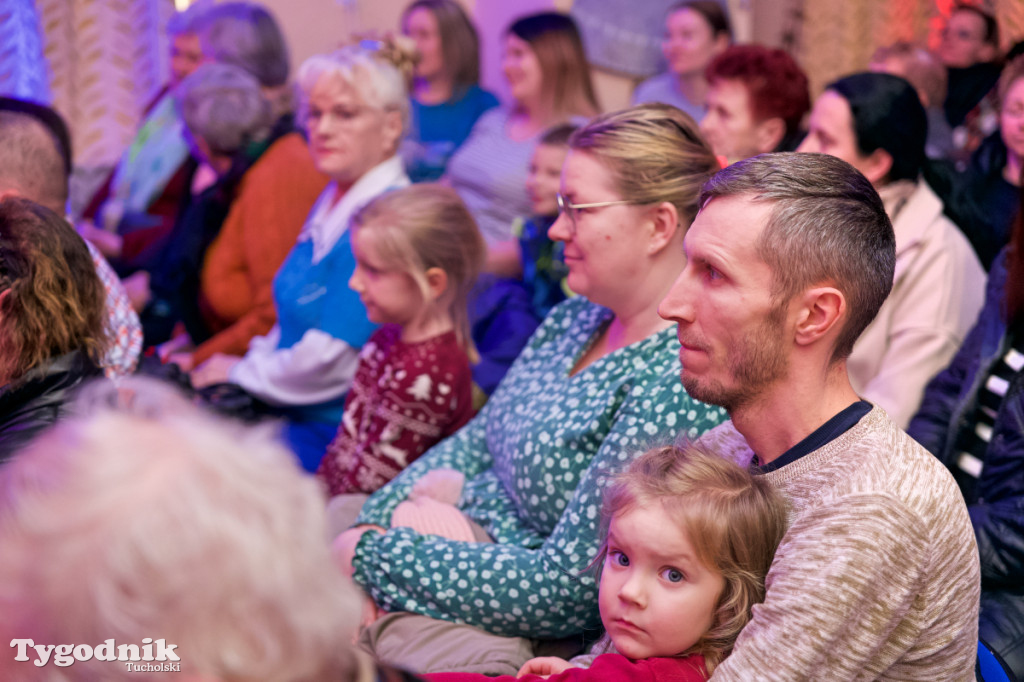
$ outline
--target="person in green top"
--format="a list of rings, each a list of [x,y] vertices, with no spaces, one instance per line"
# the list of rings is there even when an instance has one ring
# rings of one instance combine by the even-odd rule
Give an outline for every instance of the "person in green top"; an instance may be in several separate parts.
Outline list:
[[[434,447],[366,502],[356,525],[335,542],[336,557],[380,608],[389,612],[404,611],[473,626],[491,634],[532,638],[564,638],[600,626],[596,582],[586,570],[599,551],[601,492],[607,481],[647,448],[683,435],[693,439],[725,419],[722,411],[691,399],[679,383],[678,343],[671,325],[657,315],[657,306],[685,265],[682,238],[696,213],[699,187],[719,166],[691,118],[671,106],[650,104],[598,117],[573,135],[561,177],[560,215],[550,230],[551,237],[564,243],[569,287],[580,295],[553,308],[480,414],[456,434]],[[392,514],[426,472],[454,468],[466,478],[455,506],[476,542],[450,539],[393,523]],[[424,670],[406,657],[401,664]]]

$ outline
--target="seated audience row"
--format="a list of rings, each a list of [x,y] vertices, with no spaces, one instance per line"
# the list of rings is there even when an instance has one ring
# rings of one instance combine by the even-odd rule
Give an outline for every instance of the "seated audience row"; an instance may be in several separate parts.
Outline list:
[[[705,62],[683,89],[709,106],[701,124],[672,106],[649,104],[594,118],[575,131],[565,121],[597,113],[579,34],[570,18],[550,12],[519,19],[506,35],[505,71],[516,103],[488,111],[472,71],[454,74],[462,56],[441,49],[441,33],[474,35],[465,13],[442,0],[418,0],[402,17],[421,54],[397,40],[367,41],[305,62],[298,75],[308,148],[281,102],[286,72],[253,73],[275,61],[238,60],[238,31],[256,31],[272,55],[284,56],[282,35],[268,12],[250,3],[227,3],[192,23],[206,64],[181,81],[170,97],[191,146],[192,193],[152,268],[129,287],[141,297],[157,295],[144,312],[148,332],[174,338],[160,350],[211,397],[226,395],[286,421],[283,438],[310,472],[318,468],[331,493],[331,534],[357,524],[334,540],[335,561],[364,588],[362,643],[381,660],[421,672],[469,670],[511,675],[528,659],[550,650],[561,657],[532,662],[521,673],[576,675],[565,660],[602,621],[609,635],[591,651],[626,655],[572,663],[630,679],[653,665],[705,679],[748,679],[767,666],[788,680],[862,673],[881,678],[971,676],[981,590],[981,632],[1013,666],[1020,666],[1013,616],[1019,606],[1006,589],[1016,577],[1014,464],[999,464],[1015,434],[1003,415],[1013,408],[1015,247],[997,261],[983,315],[952,366],[930,388],[960,400],[920,401],[924,386],[956,353],[982,305],[984,272],[964,235],[943,214],[943,202],[922,178],[928,124],[919,89],[894,74],[860,73],[834,81],[814,105],[800,154],[760,154],[795,146],[808,104],[806,78],[789,55],[757,46],[727,47],[728,38],[694,1],[671,10],[674,21],[697,21]],[[629,637],[610,613],[632,598],[605,588],[631,561],[605,563],[601,589],[588,571],[602,549],[598,520],[607,481],[653,443],[700,436],[726,418],[733,419],[701,440],[778,490],[790,507],[762,605],[735,604],[749,623],[725,661],[736,627],[713,649],[700,644],[727,595],[721,588],[703,591],[701,625],[665,646],[631,646],[651,635],[630,618]],[[85,329],[40,346],[11,333],[5,342],[34,351],[5,371],[0,433],[12,452],[65,414],[69,390],[98,371],[109,342],[118,340],[98,303],[102,288],[84,245],[63,220],[22,199],[0,202],[14,236],[22,224],[36,230],[11,255],[57,240],[68,261],[33,255],[29,270],[8,264],[5,320],[86,320]],[[476,304],[501,291],[499,275],[542,286],[521,296],[536,320],[567,290],[579,295],[553,307],[474,420],[469,378]],[[452,189],[410,184],[402,163],[412,104],[426,119],[467,96],[456,117],[479,119],[461,147],[435,136],[439,113],[405,159],[432,175],[445,165]],[[210,267],[228,249],[238,270],[232,295],[245,291],[217,326],[205,290],[224,283]],[[35,313],[21,292],[57,279],[68,289],[50,299],[70,307]],[[1017,80],[1003,81],[1007,170],[1015,164],[1010,118]],[[689,574],[727,581],[701,549]],[[1010,347],[1001,367],[978,365],[978,343],[987,349]],[[915,425],[934,458],[900,431],[920,407]],[[647,508],[606,511],[613,531]],[[992,393],[978,410],[972,388],[984,378]],[[480,264],[497,276],[467,293]],[[1005,264],[1009,264],[1008,317],[1000,318]],[[963,434],[958,431],[952,413],[973,415]],[[680,546],[707,541],[685,527]],[[634,550],[616,531],[617,558]],[[309,196],[291,198],[283,174]],[[60,162],[60,134],[45,142]],[[49,340],[60,327],[51,324],[37,336]],[[698,456],[672,450],[673,463]]]

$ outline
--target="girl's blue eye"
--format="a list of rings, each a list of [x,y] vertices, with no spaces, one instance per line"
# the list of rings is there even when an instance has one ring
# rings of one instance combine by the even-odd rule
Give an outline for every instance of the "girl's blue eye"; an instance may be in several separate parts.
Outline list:
[[[617,550],[609,551],[609,557],[612,563],[615,565],[624,567],[629,566],[629,558],[622,552]]]
[[[663,573],[664,578],[670,582],[675,583],[683,581],[685,577],[683,573],[675,568],[670,568],[665,570]]]

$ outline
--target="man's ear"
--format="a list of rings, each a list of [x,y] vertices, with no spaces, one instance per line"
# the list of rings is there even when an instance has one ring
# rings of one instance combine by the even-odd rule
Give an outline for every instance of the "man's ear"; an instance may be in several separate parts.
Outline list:
[[[864,175],[871,183],[877,187],[883,183],[889,175],[893,164],[893,159],[890,153],[880,147],[866,157],[863,162],[859,164]]]
[[[650,236],[648,251],[652,255],[658,253],[671,243],[680,228],[678,212],[675,206],[670,202],[664,201],[653,208]]]
[[[9,197],[19,197],[23,196],[16,188],[10,187],[6,187],[4,188],[0,188],[0,201]]]
[[[847,303],[842,292],[834,287],[828,286],[821,286],[806,290],[798,299],[798,306],[795,329],[795,340],[798,345],[806,346],[818,342],[823,338],[837,335],[847,317]]]
[[[785,137],[786,127],[784,120],[778,117],[774,117],[764,120],[757,124],[756,133],[756,142],[759,153],[767,153],[774,152],[779,146]]]
[[[428,268],[425,274],[429,293],[432,300],[438,300],[445,294],[448,289],[448,275],[442,268],[436,267]]]

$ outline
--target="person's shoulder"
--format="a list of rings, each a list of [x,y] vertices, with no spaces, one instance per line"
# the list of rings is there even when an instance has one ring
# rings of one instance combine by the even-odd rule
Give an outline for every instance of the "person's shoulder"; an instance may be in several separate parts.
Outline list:
[[[643,81],[637,85],[634,92],[633,101],[638,104],[653,101],[662,101],[657,97],[662,97],[666,93],[672,91],[672,83],[673,77],[671,73],[666,71],[655,75]]]
[[[903,223],[904,237],[907,241],[904,250],[908,256],[912,251],[918,255],[910,257],[916,264],[909,269],[921,271],[930,270],[941,266],[949,275],[929,284],[936,286],[970,287],[979,290],[983,289],[986,275],[974,250],[964,233],[945,213],[945,206],[940,198],[923,178],[918,185],[905,209],[909,224]]]
[[[739,433],[731,420],[727,420],[706,432],[697,440],[698,444],[745,468],[749,466],[753,458],[754,454],[743,435]]]
[[[475,83],[467,88],[461,100],[469,105],[481,113],[499,106],[499,99],[491,92],[482,88]]]
[[[560,349],[560,352],[575,352],[575,345],[583,346],[600,324],[611,315],[610,311],[579,296],[575,296],[565,300],[553,307],[532,336],[524,351],[536,351],[542,347],[552,345]]]
[[[450,375],[457,378],[471,375],[471,368],[467,352],[454,330],[450,330],[427,340],[422,346],[421,354],[424,359],[430,359],[430,366],[435,367],[439,375]]]
[[[298,179],[304,181],[315,180],[318,187],[326,186],[328,178],[317,170],[306,141],[300,132],[293,131],[283,135],[273,142],[268,147],[248,171],[243,182],[248,185],[257,185],[261,182],[278,182]],[[263,192],[268,188],[263,187]]]
[[[946,525],[953,507],[964,507],[963,498],[953,477],[940,461],[895,424],[882,408],[875,407],[856,425],[833,443],[832,457],[817,459],[816,455],[825,452],[828,447],[808,455],[806,465],[818,468],[825,476],[822,485],[833,498],[851,495],[882,495],[897,500],[931,527]]]
[[[379,352],[387,352],[394,346],[400,342],[401,336],[401,327],[396,324],[384,324],[373,331],[366,343],[364,343],[360,351],[360,355],[368,355]]]
[[[496,106],[485,111],[477,120],[473,130],[481,130],[502,132],[504,126],[511,114],[511,110],[503,106]]]

